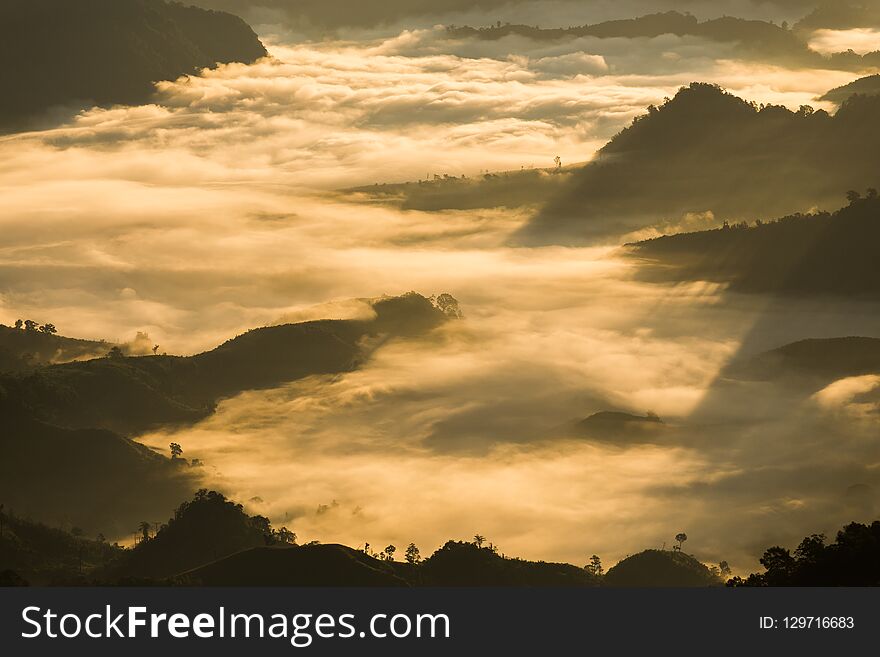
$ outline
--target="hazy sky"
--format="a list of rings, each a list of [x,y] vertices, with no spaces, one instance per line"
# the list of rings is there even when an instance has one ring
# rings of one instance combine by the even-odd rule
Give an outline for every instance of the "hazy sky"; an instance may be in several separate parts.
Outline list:
[[[158,447],[180,441],[189,457],[203,458],[212,484],[249,505],[311,540],[405,544],[414,539],[428,552],[446,539],[485,534],[507,554],[582,562],[596,551],[609,562],[687,531],[696,555],[750,567],[767,541],[789,540],[854,519],[848,487],[878,482],[861,395],[877,386],[877,380],[846,381],[814,397],[763,391],[762,399],[784,401],[784,411],[755,416],[750,391],[733,394],[728,408],[701,405],[718,372],[760,318],[774,326],[761,345],[766,348],[815,333],[880,335],[877,308],[822,306],[822,327],[815,329],[816,306],[724,297],[716,286],[686,285],[669,289],[638,282],[612,249],[508,248],[505,239],[529,217],[532,208],[431,214],[353,200],[334,191],[356,185],[503,170],[584,161],[642,110],[693,80],[713,81],[750,100],[800,106],[855,76],[827,70],[789,70],[734,61],[725,46],[671,36],[633,42],[589,39],[538,45],[514,38],[490,43],[444,43],[441,31],[428,27],[368,41],[268,42],[273,58],[251,66],[229,65],[196,78],[160,83],[156,105],[88,111],[57,129],[0,138],[0,322],[25,317],[56,324],[62,334],[128,341],[143,330],[168,353],[194,353],[253,326],[318,317],[346,317],[365,312],[356,299],[416,290],[425,294],[449,291],[460,300],[467,318],[422,341],[389,344],[364,370],[334,379],[315,379],[226,401],[217,415],[189,430],[145,438]],[[569,438],[566,424],[603,409],[659,413],[670,425],[661,444],[602,445]],[[831,439],[853,446],[828,458]],[[750,409],[744,425],[730,419],[735,409]],[[849,426],[844,438],[818,428]],[[686,424],[699,408],[703,425]]]

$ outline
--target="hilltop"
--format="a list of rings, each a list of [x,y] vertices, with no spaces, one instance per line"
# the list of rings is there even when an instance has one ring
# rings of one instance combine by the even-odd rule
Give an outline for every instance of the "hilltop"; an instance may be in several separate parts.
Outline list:
[[[876,172],[880,166],[880,133],[875,129],[880,116],[880,97],[852,96],[832,115],[806,106],[795,112],[779,106],[757,106],[709,84],[696,83],[684,88],[660,107],[652,107],[600,150],[595,160],[574,174],[565,191],[550,202],[516,235],[516,242],[527,244],[579,244],[605,241],[652,226],[676,227],[685,217],[699,216],[708,221],[766,220],[815,207],[829,207],[848,189],[862,189],[876,185]]]
[[[50,110],[73,111],[94,105],[137,104],[147,102],[152,95],[154,82],[174,79],[220,63],[239,62],[249,63],[266,56],[267,52],[251,28],[235,15],[158,0],[6,0],[0,8],[0,58],[2,62],[5,98],[0,107],[0,130],[19,129],[39,125],[42,116]]]
[[[626,558],[610,569],[604,578],[603,585],[609,587],[696,587],[719,586],[723,584],[722,579],[694,557],[679,551],[646,550]]]

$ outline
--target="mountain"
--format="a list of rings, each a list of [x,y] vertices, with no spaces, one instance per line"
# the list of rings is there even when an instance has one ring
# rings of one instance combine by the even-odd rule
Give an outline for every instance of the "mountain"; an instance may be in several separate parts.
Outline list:
[[[240,62],[249,63],[266,56],[267,52],[251,28],[237,16],[159,0],[5,0],[0,7],[0,59],[3,69],[3,101],[0,105],[0,130],[19,129],[38,125],[43,115],[54,108],[73,110],[94,105],[142,104],[152,97],[154,82],[173,79],[219,63]]]
[[[477,178],[449,176],[437,176],[432,180],[402,183],[378,184],[342,190],[345,194],[356,195],[357,199],[396,205],[402,209],[434,212],[451,209],[464,210],[486,208],[518,208],[539,203],[562,192],[569,180],[570,169],[530,169],[487,173]]]
[[[269,521],[263,517],[246,515],[241,505],[229,501],[221,494],[214,491],[199,490],[191,500],[178,506],[172,518],[157,531],[155,535],[141,541],[110,567],[104,576],[111,579],[158,579],[167,578],[202,565],[254,547],[270,545],[276,542]]]
[[[106,354],[114,345],[101,341],[82,340],[52,334],[53,327],[42,330],[33,326],[29,329],[11,327],[0,324],[0,372],[20,371],[47,364],[89,358]]]
[[[480,547],[472,543],[449,541],[418,567],[421,584],[428,586],[526,586],[555,587],[598,586],[598,579],[584,569],[568,564],[526,561],[504,557],[487,547]]]
[[[410,28],[415,20],[417,25],[432,26],[436,21],[424,22],[424,16],[438,17],[450,12],[468,11],[499,8],[510,4],[512,0],[385,0],[381,2],[353,2],[349,0],[192,0],[193,4],[204,7],[220,9],[256,19],[268,17],[272,22],[280,22],[315,36],[324,35],[344,27],[367,28],[392,24],[406,20]],[[514,4],[524,0],[513,0]]]
[[[547,28],[518,24],[498,24],[489,27],[477,28],[467,26],[450,28],[447,33],[451,39],[476,38],[486,40],[496,40],[515,35],[541,41],[572,39],[588,37],[603,39],[626,39],[653,38],[668,35],[696,37],[730,45],[739,58],[796,67],[835,68],[858,70],[880,63],[880,52],[861,56],[851,53],[841,53],[827,57],[811,49],[804,35],[767,21],[751,20],[728,16],[702,21],[690,14],[677,11],[668,11],[627,19],[613,20],[567,28]]]
[[[575,423],[572,434],[583,438],[623,444],[634,442],[640,443],[647,442],[652,442],[662,437],[665,426],[658,416],[651,414],[640,416],[622,412],[608,411],[601,411]]]
[[[181,581],[203,586],[254,586],[359,587],[363,586],[384,587],[398,587],[410,585],[396,573],[402,564],[392,565],[345,546],[332,544],[326,545],[317,544],[302,546],[280,547],[261,547],[241,552],[182,574]]]
[[[844,337],[825,339],[809,339],[782,346],[733,364],[727,370],[724,375],[740,379],[768,381],[789,378],[812,384],[824,385],[843,378],[874,374],[880,374],[880,339],[865,337]]]
[[[869,95],[873,96],[880,95],[880,74],[860,78],[848,84],[831,90],[821,97],[820,100],[833,102],[839,105],[843,103],[854,95]]]
[[[820,29],[845,30],[860,28],[880,27],[880,2],[876,0],[826,0],[822,2],[816,2],[816,7],[794,25],[794,31],[808,34]]]
[[[834,115],[804,107],[796,113],[779,106],[758,107],[711,85],[693,82],[660,107],[652,107],[600,150],[595,160],[574,174],[566,190],[546,205],[519,231],[515,241],[526,244],[578,244],[615,241],[615,237],[657,225],[673,227],[689,216],[720,220],[767,219],[815,207],[829,207],[847,190],[876,186],[880,160],[880,97],[853,96]]]
[[[103,428],[126,434],[139,433],[163,424],[194,422],[209,415],[219,400],[246,390],[269,388],[310,375],[338,373],[352,370],[369,355],[362,339],[370,336],[413,335],[438,327],[447,317],[427,299],[414,293],[403,297],[380,300],[373,305],[376,315],[372,320],[323,320],[255,329],[229,341],[210,351],[189,357],[169,356],[126,357],[117,351],[104,358],[60,364],[24,372],[0,375],[0,409],[8,416],[22,416],[69,428]]]
[[[379,559],[343,545],[265,546],[244,550],[194,569],[179,574],[175,581],[186,584],[209,586],[441,586],[519,586],[552,587],[597,586],[600,580],[583,569],[569,564],[534,562],[502,557],[491,549],[468,543],[449,541],[426,560],[416,565]]]
[[[32,516],[55,525],[80,527],[92,536],[102,532],[109,537],[129,534],[141,519],[153,520],[157,512],[165,513],[197,488],[198,468],[192,468],[182,459],[174,461],[162,457],[146,447],[109,431],[97,429],[70,429],[54,426],[28,418],[11,417],[0,411],[0,501],[20,515]]]
[[[72,533],[23,518],[0,508],[0,586],[43,585],[62,585],[84,583],[86,574],[115,558],[121,553],[121,549],[104,541],[87,539],[80,535],[80,529],[74,528]]]
[[[880,295],[880,262],[877,258],[875,245],[880,237],[880,198],[872,188],[865,199],[850,193],[850,205],[836,212],[786,216],[775,221],[748,226],[744,223],[713,230],[672,235],[628,245],[628,255],[640,261],[644,279],[670,281],[697,280],[727,283],[733,291],[795,295],[859,297],[875,299]]]
[[[612,587],[637,587],[641,588],[652,587],[699,587],[718,586],[722,584],[721,579],[695,558],[680,551],[646,550],[642,552],[628,557],[609,569],[603,580],[603,586]]]
[[[131,532],[132,524],[165,512],[196,489],[200,469],[182,458],[168,459],[125,437],[163,424],[195,422],[209,415],[219,400],[245,390],[274,387],[305,376],[350,371],[369,356],[370,350],[392,336],[415,336],[441,325],[450,317],[421,295],[414,293],[373,302],[375,317],[370,320],[327,320],[255,329],[203,354],[187,357],[158,356],[126,357],[117,351],[103,358],[34,368],[0,375],[0,500],[17,510],[52,522],[76,524],[90,531],[116,535]]]

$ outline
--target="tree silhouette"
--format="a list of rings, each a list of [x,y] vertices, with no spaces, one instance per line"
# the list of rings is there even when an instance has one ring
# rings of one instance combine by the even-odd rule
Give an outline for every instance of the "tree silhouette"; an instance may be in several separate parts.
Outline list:
[[[414,543],[410,543],[406,549],[405,554],[405,561],[411,565],[416,565],[421,561],[421,557],[420,552],[418,548]]]
[[[688,539],[687,534],[683,532],[676,535],[675,539],[678,543],[678,551],[682,551],[682,544]]]
[[[23,320],[19,319],[18,318],[15,322],[14,327],[19,330],[23,328]]]
[[[486,540],[485,536],[483,536],[479,534],[478,534],[474,536],[474,543],[478,548],[482,548],[482,546],[485,540]]]
[[[390,562],[394,560],[394,554],[396,551],[396,547],[393,545],[389,545],[384,549],[385,560]]]
[[[31,320],[25,320],[24,323],[24,327],[26,331],[34,331],[37,329],[38,325],[37,321]]]
[[[846,195],[846,197],[849,203],[852,204],[861,199],[861,193],[855,190],[849,190]]]
[[[169,445],[172,459],[177,459],[181,457],[183,453],[182,447],[179,443],[173,442]]]
[[[291,545],[296,543],[297,537],[296,533],[291,531],[286,527],[282,527],[275,532],[274,533],[275,538],[278,543],[287,545]]]
[[[602,576],[604,573],[604,569],[602,565],[601,560],[599,556],[595,554],[591,556],[590,562],[586,567],[585,565],[585,570],[593,575],[598,576]]]
[[[151,526],[150,522],[146,521],[141,521],[138,526],[138,530],[142,535],[142,541],[148,541],[150,537],[150,532]]]
[[[53,325],[55,324],[47,323],[39,327],[39,331],[43,333],[51,335],[57,333],[57,328]]]
[[[119,346],[113,346],[108,353],[106,357],[113,359],[120,359],[124,358],[124,354]]]

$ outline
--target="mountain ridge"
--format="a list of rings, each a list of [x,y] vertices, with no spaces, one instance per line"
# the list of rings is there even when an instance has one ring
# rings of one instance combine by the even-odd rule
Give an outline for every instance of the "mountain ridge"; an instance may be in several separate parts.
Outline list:
[[[267,55],[267,51],[254,32],[242,19],[227,13],[202,9],[164,0],[6,0],[0,11],[0,59],[3,63],[7,97],[0,107],[0,130],[8,131],[40,127],[52,108],[60,108],[68,113],[95,105],[142,104],[152,97],[155,82],[169,80],[223,63],[237,62],[250,63]]]

